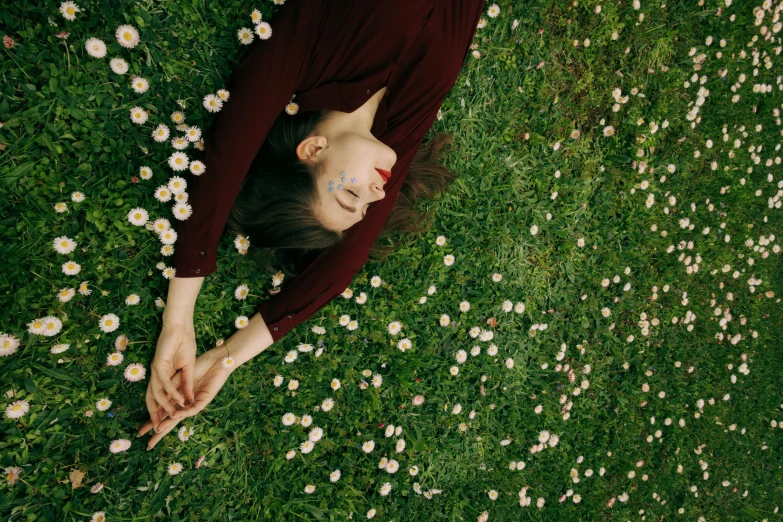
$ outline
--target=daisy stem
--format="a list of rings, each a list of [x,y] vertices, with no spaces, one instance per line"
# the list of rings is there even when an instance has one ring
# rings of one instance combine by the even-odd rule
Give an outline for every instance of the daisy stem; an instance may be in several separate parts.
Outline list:
[[[30,78],[30,77],[23,68],[21,68],[14,58],[12,54],[7,50],[5,52],[17,66],[24,74],[29,80]]]
[[[48,282],[54,286],[58,286],[58,285],[42,276],[38,274],[31,270],[32,273],[42,279]]]
[[[66,50],[67,61],[68,65],[68,71],[70,71],[70,58],[68,46],[65,40],[63,40],[63,43]]]

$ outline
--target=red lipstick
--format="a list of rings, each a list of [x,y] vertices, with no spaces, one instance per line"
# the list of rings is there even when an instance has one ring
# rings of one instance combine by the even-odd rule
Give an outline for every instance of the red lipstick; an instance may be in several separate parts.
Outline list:
[[[387,171],[380,169],[376,168],[376,171],[381,175],[384,180],[384,183],[388,182],[388,181],[391,177],[391,173]]]

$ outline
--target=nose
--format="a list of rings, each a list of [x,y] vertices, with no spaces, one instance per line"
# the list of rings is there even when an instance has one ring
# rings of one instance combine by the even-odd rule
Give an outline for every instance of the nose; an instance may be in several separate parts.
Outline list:
[[[371,191],[376,201],[385,198],[385,192],[382,187],[381,183],[371,182]]]

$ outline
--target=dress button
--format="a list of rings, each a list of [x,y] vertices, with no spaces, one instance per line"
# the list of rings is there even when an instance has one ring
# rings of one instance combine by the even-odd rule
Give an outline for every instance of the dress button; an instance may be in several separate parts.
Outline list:
[[[195,269],[195,273],[198,274],[202,273],[201,272],[201,269]]]
[[[289,321],[292,321],[292,317],[293,316],[289,315],[287,317]]]
[[[370,92],[370,89],[367,89],[366,92],[366,94],[370,94],[371,90]]]
[[[278,327],[276,326],[274,327],[273,328],[274,331],[278,331]]]
[[[206,255],[205,251],[202,251],[199,253],[201,257],[204,257]]]

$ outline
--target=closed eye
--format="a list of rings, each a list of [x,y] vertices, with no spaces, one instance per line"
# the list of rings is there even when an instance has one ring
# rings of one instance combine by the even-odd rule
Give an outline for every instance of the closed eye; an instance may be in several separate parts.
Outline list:
[[[375,203],[374,202],[369,204],[366,211],[364,212],[363,217],[366,216],[366,212],[371,208],[373,207]],[[357,198],[359,198],[359,196],[351,190],[349,189],[348,188],[348,192],[355,196]]]

